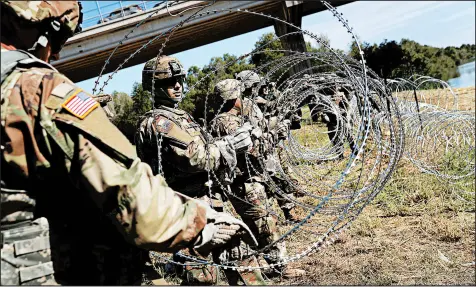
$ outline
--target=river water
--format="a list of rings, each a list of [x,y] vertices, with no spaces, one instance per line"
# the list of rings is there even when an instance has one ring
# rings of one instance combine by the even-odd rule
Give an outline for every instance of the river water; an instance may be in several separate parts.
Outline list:
[[[448,80],[449,85],[454,88],[458,88],[475,86],[475,61],[462,65],[458,66],[458,70],[460,74],[459,78],[455,78]]]

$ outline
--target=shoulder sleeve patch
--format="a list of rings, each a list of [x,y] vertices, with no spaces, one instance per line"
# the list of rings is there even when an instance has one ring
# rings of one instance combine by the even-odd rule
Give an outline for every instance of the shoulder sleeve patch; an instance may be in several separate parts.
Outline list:
[[[78,88],[72,92],[66,100],[61,106],[66,110],[78,118],[83,119],[95,109],[99,106],[99,103],[81,89]]]
[[[68,83],[62,83],[55,87],[51,93],[52,95],[57,97],[63,99],[71,92],[76,88],[75,86]]]
[[[172,121],[171,121],[164,117],[160,116],[155,120],[157,131],[159,132],[167,134],[172,129],[173,125]]]

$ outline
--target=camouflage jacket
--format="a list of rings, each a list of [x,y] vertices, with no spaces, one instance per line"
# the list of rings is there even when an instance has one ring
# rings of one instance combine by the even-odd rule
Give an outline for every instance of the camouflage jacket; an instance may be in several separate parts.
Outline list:
[[[211,132],[213,136],[220,137],[226,136],[232,134],[242,125],[242,121],[240,116],[227,113],[221,113],[212,120],[211,125]],[[262,153],[261,148],[263,139],[259,139],[252,137],[253,142],[253,146],[252,150],[248,152],[248,157],[252,164],[255,169],[260,170],[259,158]],[[241,155],[237,157],[237,167],[235,172],[237,176],[248,176],[251,174],[256,174],[249,167],[247,164],[245,155],[241,153]]]
[[[150,167],[137,158],[133,147],[115,126],[111,124],[97,102],[90,99],[91,95],[82,90],[61,74],[53,70],[44,68],[23,68],[19,67],[4,80],[1,87],[2,159],[2,200],[1,217],[2,229],[19,221],[44,217],[49,221],[51,253],[56,281],[61,284],[88,285],[140,284],[143,250],[151,250],[173,252],[194,242],[206,223],[206,211],[193,200],[174,192],[161,176],[154,176]],[[2,269],[4,265],[4,251],[13,250],[16,262],[21,262],[22,258],[15,250],[16,246],[4,241],[2,252]],[[8,189],[11,193],[3,193]]]
[[[208,144],[209,152],[209,156],[207,156],[206,147],[206,134],[192,118],[189,114],[184,111],[163,106],[159,107],[145,114],[139,121],[135,139],[137,154],[144,161],[150,164],[155,174],[159,171],[159,163],[161,163],[164,175],[169,185],[176,190],[193,197],[200,196],[205,187],[205,184],[208,180],[207,169],[216,170],[221,164],[221,159],[220,152],[217,146],[212,143]],[[159,139],[162,138],[161,148],[159,149]]]

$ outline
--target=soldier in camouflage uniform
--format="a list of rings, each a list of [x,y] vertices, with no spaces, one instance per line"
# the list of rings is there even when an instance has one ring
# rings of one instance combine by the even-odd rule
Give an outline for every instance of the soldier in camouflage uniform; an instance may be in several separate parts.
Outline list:
[[[176,58],[167,56],[149,60],[144,67],[142,77],[142,83],[145,90],[154,90],[154,109],[145,114],[139,121],[136,136],[136,149],[140,158],[152,166],[154,173],[163,172],[168,184],[175,190],[192,197],[206,200],[216,207],[222,207],[221,199],[219,194],[209,194],[207,170],[233,169],[236,164],[236,154],[245,151],[251,143],[250,134],[245,129],[239,130],[234,134],[225,139],[213,141],[193,119],[188,113],[174,107],[182,98],[182,88],[185,72],[181,64]],[[187,266],[182,278],[189,283],[201,283],[212,284],[216,282],[216,273],[215,266],[206,268]],[[247,282],[265,283],[258,271],[257,278]],[[159,169],[162,161],[163,169]],[[214,142],[207,143],[210,139]]]
[[[112,108],[111,110],[111,108],[108,104],[112,102],[113,99],[111,95],[105,94],[102,94],[94,96],[93,97],[100,105],[103,109],[108,119],[112,121],[115,115]]]
[[[312,121],[317,122],[320,116],[322,122],[326,124],[328,132],[328,136],[329,140],[335,148],[338,159],[343,159],[344,143],[345,139],[347,141],[352,152],[356,152],[355,142],[351,133],[351,126],[348,117],[348,110],[350,102],[350,93],[351,87],[334,73],[329,73],[313,79],[307,74],[303,76],[309,80],[304,84],[315,91],[314,102],[308,104],[311,113]],[[335,105],[335,111],[325,107],[325,106],[331,104],[330,102]],[[336,110],[340,115],[342,121],[338,121],[338,116]],[[333,79],[334,83],[327,84],[328,81]]]
[[[248,153],[248,158],[251,164],[257,171],[252,169],[248,164],[244,154],[238,157],[238,162],[235,172],[235,178],[230,186],[232,192],[237,198],[231,196],[229,198],[236,210],[242,218],[248,225],[257,238],[259,243],[259,247],[262,248],[272,243],[280,237],[277,227],[277,221],[271,209],[271,203],[268,198],[266,184],[260,174],[260,166],[259,159],[268,147],[267,143],[269,136],[267,133],[253,131],[254,141],[253,148]],[[219,113],[213,120],[211,124],[212,134],[219,137],[226,136],[235,132],[242,124],[243,111],[241,98],[242,96],[243,86],[241,82],[234,79],[227,79],[217,83],[215,87],[215,97],[220,98],[221,104],[219,100],[215,100],[217,107],[221,106]],[[265,259],[270,264],[274,264],[280,262],[282,258],[286,256],[286,248],[284,242],[280,242],[268,250],[271,255]],[[302,270],[286,268],[282,266],[272,270],[267,270],[268,275],[276,275],[275,270],[286,277],[298,276],[303,274]],[[244,198],[246,202],[239,200],[238,198]]]
[[[274,103],[265,99],[269,95],[263,94],[256,94],[266,90],[261,87],[266,84],[266,80],[262,78],[253,71],[246,70],[237,74],[236,78],[242,82],[244,86],[243,97],[244,95],[243,115],[250,118],[250,122],[262,128],[268,136],[266,145],[270,146],[265,154],[267,165],[267,171],[276,185],[286,196],[283,196],[276,192],[269,193],[276,187],[268,183],[269,188],[267,189],[270,197],[275,197],[286,219],[291,220],[296,220],[290,211],[296,206],[289,198],[294,198],[294,194],[297,189],[286,180],[276,171],[282,151],[282,145],[281,141],[287,138],[288,124],[289,120],[285,120],[279,121],[277,116],[271,113],[270,107],[274,105]],[[261,104],[262,109],[258,108]],[[251,100],[256,98],[256,101]]]
[[[216,212],[200,202],[174,192],[161,176],[154,176],[149,166],[137,158],[133,147],[109,120],[92,96],[75,85],[47,62],[57,55],[78,24],[79,7],[77,1],[1,1],[1,77],[1,208],[0,212],[1,232],[1,285],[49,285],[57,283],[71,285],[129,285],[141,283],[143,262],[148,250],[171,252],[191,245],[204,254],[240,236],[252,245],[253,238],[245,224],[228,215]]]

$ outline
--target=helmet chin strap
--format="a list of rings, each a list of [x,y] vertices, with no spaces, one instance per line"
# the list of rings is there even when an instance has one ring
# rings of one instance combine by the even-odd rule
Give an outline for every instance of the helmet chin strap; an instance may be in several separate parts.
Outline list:
[[[47,47],[48,41],[47,37],[46,37],[43,35],[42,34],[30,49],[28,49],[29,52],[33,52],[37,50],[38,46],[39,45],[45,48]]]
[[[155,104],[164,105],[164,106],[173,107],[177,103],[183,98],[183,93],[182,96],[179,98],[172,98],[170,97],[165,89],[161,87],[162,88],[156,88],[155,91],[156,95],[155,96],[155,101],[154,99]]]
[[[38,39],[28,51],[29,51],[33,52],[37,50],[38,46],[39,45],[45,48],[47,47],[49,41],[48,39],[49,33],[47,28],[46,30]],[[61,24],[56,20],[52,20],[50,24],[52,28],[53,31],[58,32],[59,32],[61,28]]]

